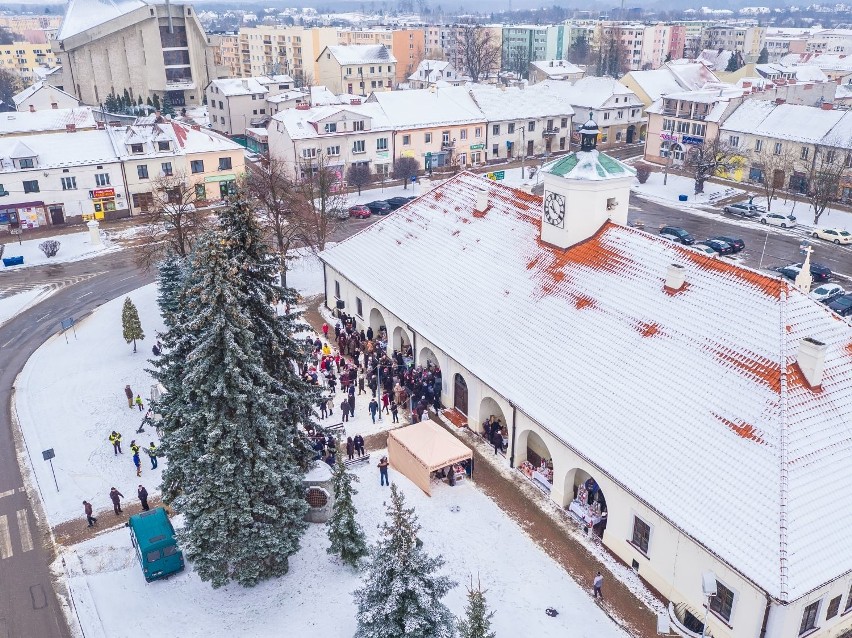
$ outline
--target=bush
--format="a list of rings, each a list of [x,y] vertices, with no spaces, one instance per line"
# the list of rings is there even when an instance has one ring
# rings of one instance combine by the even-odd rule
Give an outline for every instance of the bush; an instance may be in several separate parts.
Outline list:
[[[650,170],[647,166],[639,164],[636,168],[636,176],[640,184],[644,184],[648,179],[650,175]]]
[[[55,240],[48,240],[39,244],[40,250],[49,258],[53,257],[58,253],[60,246],[60,242]]]

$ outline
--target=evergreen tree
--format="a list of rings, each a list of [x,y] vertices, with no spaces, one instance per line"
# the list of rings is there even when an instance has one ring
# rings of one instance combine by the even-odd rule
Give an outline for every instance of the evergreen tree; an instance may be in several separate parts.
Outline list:
[[[769,59],[769,54],[768,49],[765,44],[760,52],[757,60],[757,64],[763,64],[768,63]]]
[[[158,111],[161,109],[161,105],[160,101],[159,96],[158,94],[154,93],[153,98],[153,105],[154,109]]]
[[[130,297],[127,297],[124,302],[122,313],[122,317],[123,337],[128,344],[133,342],[133,352],[137,352],[136,341],[144,339],[145,337],[137,310]]]
[[[738,52],[734,51],[729,58],[725,71],[728,72],[734,72],[738,70],[741,66]]]
[[[181,296],[181,326],[178,332],[178,351],[186,351],[182,380],[170,379],[178,396],[164,416],[162,446],[170,460],[163,474],[164,499],[185,517],[185,527],[178,532],[182,547],[201,578],[218,587],[234,580],[247,587],[288,572],[290,556],[299,550],[299,539],[307,525],[303,520],[307,507],[299,472],[293,468],[290,433],[279,424],[288,422],[288,405],[278,390],[278,383],[265,371],[257,344],[249,288],[245,283],[240,263],[228,255],[225,238],[216,232],[204,234],[191,258],[191,275]]]
[[[358,481],[358,477],[347,472],[342,455],[338,455],[333,475],[333,488],[335,500],[332,514],[327,524],[327,532],[331,545],[326,552],[340,557],[343,563],[352,567],[357,567],[360,560],[368,553],[363,530],[355,519],[356,511],[351,497],[358,492],[352,486],[353,481]]]
[[[149,95],[146,102],[147,106],[154,107],[154,106],[153,102],[150,96]]]
[[[492,618],[495,612],[488,610],[485,598],[485,593],[478,582],[475,590],[471,579],[471,585],[468,589],[468,604],[465,610],[465,616],[458,622],[459,638],[496,638],[495,632],[490,631]]]
[[[159,275],[158,280],[158,288],[159,292],[157,301],[167,329],[171,329],[177,325],[177,317],[180,307],[180,295],[185,273],[185,265],[182,258],[170,253],[158,266]]]
[[[163,115],[167,115],[171,116],[175,114],[175,111],[168,93],[166,93],[163,99],[162,106],[162,111]]]
[[[380,538],[370,552],[370,561],[364,584],[353,593],[358,609],[356,638],[452,638],[455,634],[455,618],[440,600],[455,583],[433,573],[445,564],[441,557],[430,558],[425,552],[417,535],[420,528],[413,509],[405,509],[403,497],[394,483],[391,487],[390,503],[387,507],[387,519],[380,528]]]

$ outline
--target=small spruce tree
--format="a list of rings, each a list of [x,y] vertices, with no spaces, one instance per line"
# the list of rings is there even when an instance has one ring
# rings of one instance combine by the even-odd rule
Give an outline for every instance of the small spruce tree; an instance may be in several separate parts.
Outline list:
[[[496,633],[491,631],[491,622],[494,612],[488,610],[485,595],[486,591],[482,590],[479,581],[475,589],[471,578],[471,584],[468,590],[468,601],[464,617],[458,621],[459,638],[496,638]]]
[[[127,297],[124,302],[122,317],[123,337],[128,344],[133,342],[133,352],[137,352],[136,341],[144,339],[145,337],[137,310],[131,299]]]
[[[358,481],[358,477],[350,474],[346,470],[342,455],[338,455],[333,474],[333,488],[335,500],[332,514],[327,524],[327,532],[331,545],[326,552],[340,557],[343,563],[352,567],[357,567],[359,562],[368,553],[364,533],[361,527],[355,519],[357,513],[351,497],[358,492],[351,486],[353,481]]]
[[[768,48],[764,45],[760,52],[757,60],[757,64],[763,64],[768,63],[769,59],[769,55]]]
[[[380,528],[380,538],[370,552],[370,561],[363,586],[354,592],[358,612],[356,638],[451,638],[455,636],[455,619],[441,600],[454,583],[446,577],[434,575],[445,563],[441,557],[428,557],[417,535],[420,527],[413,509],[405,509],[403,496],[396,486],[392,483],[390,501],[387,505],[387,518]]]

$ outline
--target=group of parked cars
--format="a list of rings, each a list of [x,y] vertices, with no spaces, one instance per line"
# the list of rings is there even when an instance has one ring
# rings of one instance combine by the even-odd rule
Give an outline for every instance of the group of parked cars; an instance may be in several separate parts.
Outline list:
[[[783,228],[792,228],[796,226],[796,217],[792,215],[785,215],[778,213],[774,213],[767,211],[764,207],[753,204],[749,202],[739,202],[726,205],[723,207],[723,211],[729,214],[738,216],[749,219],[754,219],[762,224],[777,226]]]
[[[349,217],[364,219],[368,218],[372,215],[377,215],[384,216],[397,209],[416,198],[415,196],[410,196],[406,197],[400,196],[390,198],[386,200],[378,200],[370,202],[366,204],[359,204],[349,207],[348,212]]]
[[[745,243],[743,239],[727,236],[717,236],[709,238],[700,242],[696,242],[695,238],[683,228],[672,226],[664,226],[660,228],[660,235],[674,242],[682,244],[704,253],[709,256],[714,257],[720,255],[729,255],[741,252],[745,247]]]

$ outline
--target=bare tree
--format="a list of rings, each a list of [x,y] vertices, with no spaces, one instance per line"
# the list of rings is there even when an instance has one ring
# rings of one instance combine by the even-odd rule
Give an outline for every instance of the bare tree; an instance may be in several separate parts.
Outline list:
[[[530,55],[526,46],[520,46],[509,49],[502,65],[503,70],[513,73],[520,79],[529,73]]]
[[[417,176],[419,169],[419,163],[414,157],[399,157],[394,161],[393,168],[393,178],[403,180],[404,189],[407,189],[407,184],[412,178]]]
[[[181,257],[188,256],[196,239],[206,228],[206,212],[199,210],[200,198],[195,184],[190,183],[185,173],[180,172],[170,175],[162,175],[153,181],[152,204],[151,214],[142,232],[143,238],[137,249],[137,257],[140,264],[147,269],[153,266],[166,254],[170,252]]]
[[[12,72],[6,69],[0,69],[0,102],[14,108],[13,96],[17,94],[21,89],[21,82],[19,76]]]
[[[362,188],[370,184],[373,180],[373,176],[370,171],[369,166],[362,164],[352,164],[347,171],[346,176],[347,184],[351,187],[356,187],[359,195],[361,195]]]
[[[463,66],[463,70],[471,79],[475,83],[486,78],[499,67],[501,54],[500,47],[490,29],[471,25],[466,25],[459,28],[457,32],[457,50]]]
[[[816,225],[830,203],[837,201],[839,194],[844,172],[844,158],[842,153],[836,149],[842,145],[836,142],[830,142],[829,145],[820,145],[815,148],[814,158],[809,175],[806,194],[808,200],[814,212],[814,224]]]
[[[778,190],[783,189],[787,173],[792,169],[794,162],[794,156],[785,144],[780,144],[777,153],[775,147],[769,149],[769,144],[763,143],[760,151],[753,151],[751,166],[761,171],[760,185],[767,200],[767,210],[771,210],[772,201]]]
[[[250,168],[243,179],[242,188],[262,222],[267,233],[273,238],[278,252],[280,285],[286,288],[287,264],[287,256],[290,249],[300,239],[302,231],[301,220],[296,214],[297,190],[284,161],[270,157],[262,166],[256,165]]]
[[[315,251],[323,251],[331,235],[339,226],[346,211],[346,197],[343,187],[343,177],[337,169],[329,166],[325,157],[320,153],[315,160],[308,161],[301,167],[301,175],[295,183],[296,200],[294,204],[294,208],[300,228],[300,238]]]
[[[723,174],[731,170],[741,161],[741,157],[737,149],[717,138],[711,141],[706,141],[700,145],[691,145],[686,158],[686,163],[692,170],[695,183],[694,190],[695,195],[704,193],[704,184],[707,179],[717,174]]]

